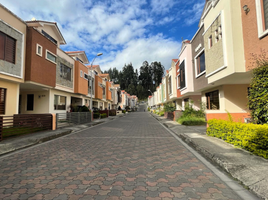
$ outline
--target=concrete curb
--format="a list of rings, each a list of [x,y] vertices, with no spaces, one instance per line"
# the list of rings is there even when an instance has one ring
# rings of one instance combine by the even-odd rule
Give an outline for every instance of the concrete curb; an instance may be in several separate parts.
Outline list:
[[[190,146],[213,163],[220,167],[226,172],[234,179],[238,181],[247,189],[253,192],[259,197],[263,199],[268,200],[268,177],[267,173],[268,165],[268,160],[251,154],[251,153],[227,143],[220,139],[208,136],[201,132],[198,132],[193,126],[193,128],[174,123],[173,121],[168,121],[151,113],[151,115]]]

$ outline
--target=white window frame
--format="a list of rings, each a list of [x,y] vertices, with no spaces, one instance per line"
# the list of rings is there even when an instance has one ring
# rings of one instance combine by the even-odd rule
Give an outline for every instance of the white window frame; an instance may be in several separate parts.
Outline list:
[[[83,78],[83,72],[84,71],[80,70],[80,77]]]
[[[195,65],[195,78],[197,78],[201,76],[205,73],[206,73],[206,70],[205,70],[199,74],[196,73],[198,72],[197,65],[197,59],[204,51],[205,53],[205,48],[204,48],[194,57]]]
[[[267,35],[268,35],[268,29],[265,30],[265,28],[263,24],[263,9],[261,5],[261,0],[255,0],[256,4],[256,12],[258,32],[258,37],[261,38]]]
[[[53,57],[54,55],[57,60],[57,56],[53,53],[46,49],[46,60],[47,60],[55,64],[57,64],[57,63],[47,58],[47,54],[49,53],[53,55]]]
[[[36,53],[37,55],[42,57],[43,47],[37,43],[36,46]],[[41,49],[41,53],[39,55],[38,50],[39,46]]]
[[[178,78],[180,75],[180,73],[176,76],[177,80],[177,89],[180,89],[179,82],[179,78]]]

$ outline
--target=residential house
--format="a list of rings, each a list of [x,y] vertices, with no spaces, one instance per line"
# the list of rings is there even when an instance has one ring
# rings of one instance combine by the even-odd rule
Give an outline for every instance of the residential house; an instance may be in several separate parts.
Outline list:
[[[214,0],[206,2],[200,22],[204,27],[204,31],[203,35],[204,39],[206,73],[206,77],[209,85],[214,87],[202,91],[202,101],[206,103],[206,115],[208,120],[214,118],[227,119],[227,112],[231,113],[235,120],[243,120],[249,116],[247,105],[247,98],[248,90],[251,74],[245,66],[245,56],[244,45],[243,36],[242,16],[242,11],[240,1],[227,0],[223,1]],[[251,24],[251,28],[257,27],[251,23]]]
[[[19,93],[20,88],[20,84],[24,82],[25,61],[26,49],[26,38],[27,26],[25,22],[15,15],[2,5],[0,3],[0,114],[2,117],[4,115],[8,116],[19,113],[19,106],[21,103]]]

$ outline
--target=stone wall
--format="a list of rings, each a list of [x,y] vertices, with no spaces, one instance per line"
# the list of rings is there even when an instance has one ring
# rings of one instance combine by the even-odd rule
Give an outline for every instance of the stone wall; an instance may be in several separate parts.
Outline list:
[[[64,59],[58,56],[57,59],[56,76],[56,82],[57,84],[71,88],[73,88],[73,75],[74,73],[73,68],[73,64],[70,63]],[[67,80],[61,76],[61,72],[60,67],[61,63],[70,68],[71,68],[71,81]]]
[[[0,71],[6,73],[17,76],[21,77],[23,75],[21,74],[22,68],[22,63],[24,58],[25,52],[21,50],[24,48],[23,41],[23,34],[17,31],[0,20],[0,31],[13,38],[16,39],[16,51],[15,64],[2,60],[0,60]]]

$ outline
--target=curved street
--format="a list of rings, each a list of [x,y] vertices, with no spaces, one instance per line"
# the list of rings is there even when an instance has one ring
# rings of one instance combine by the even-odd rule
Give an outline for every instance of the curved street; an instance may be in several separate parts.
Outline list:
[[[57,199],[61,200],[68,199],[155,199],[232,199],[236,200],[241,199],[234,190],[228,187],[223,181],[177,140],[147,112],[143,112],[146,105],[142,105],[138,112],[130,113],[124,117],[65,136],[0,158],[0,199]]]

